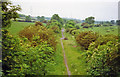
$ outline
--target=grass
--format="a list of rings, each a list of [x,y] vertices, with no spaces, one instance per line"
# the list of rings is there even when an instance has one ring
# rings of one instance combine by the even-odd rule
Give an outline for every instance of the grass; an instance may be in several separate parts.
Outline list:
[[[80,49],[81,48],[76,47],[76,48],[72,46],[76,46],[75,38],[73,37],[71,37],[73,36],[67,33],[64,33],[65,37],[69,38],[67,39],[69,40],[63,40],[64,50],[65,48],[65,53],[67,58],[68,66],[70,70],[72,75],[87,75],[86,68],[87,70],[87,67],[85,61],[84,56],[82,56],[82,52],[83,53]]]
[[[102,26],[101,27],[97,27],[89,28],[81,28],[80,31],[92,31],[97,32],[102,35],[111,34],[118,35],[118,26],[110,26],[106,27]]]
[[[31,25],[35,24],[34,23],[26,22],[22,22],[12,21],[11,27],[8,29],[10,33],[11,34],[17,36],[17,35],[19,32],[20,31],[23,29],[24,29],[24,27]]]
[[[61,34],[57,34],[56,36],[57,42],[57,50],[56,48],[54,59],[55,57],[55,63],[57,63],[53,66],[51,66],[51,69],[49,70],[51,70],[49,75],[67,75],[67,72],[66,68],[64,64],[63,55],[62,48],[60,40],[61,36],[62,38]]]

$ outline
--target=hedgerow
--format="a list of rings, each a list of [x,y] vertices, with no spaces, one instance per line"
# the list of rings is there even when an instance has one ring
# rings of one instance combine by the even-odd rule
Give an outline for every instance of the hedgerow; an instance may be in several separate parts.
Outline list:
[[[78,44],[79,45],[85,49],[86,50],[87,50],[90,44],[91,43],[97,40],[98,36],[98,34],[91,31],[87,31],[89,32],[83,32],[79,33],[76,37],[76,41]]]

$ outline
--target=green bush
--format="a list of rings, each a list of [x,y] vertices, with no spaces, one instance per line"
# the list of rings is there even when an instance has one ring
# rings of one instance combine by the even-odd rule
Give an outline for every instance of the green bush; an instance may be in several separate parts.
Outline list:
[[[54,47],[55,50],[56,48],[56,44],[57,44],[56,40],[54,36],[54,32],[53,34],[52,30],[48,29],[45,28],[47,27],[41,26],[30,26],[23,29],[23,30],[19,32],[19,36],[23,38],[26,37],[29,41],[33,42],[32,41],[35,36],[39,36],[39,39],[37,40],[41,40],[41,42],[47,41],[48,43],[49,44]]]
[[[110,34],[106,35],[100,35],[96,41],[95,42],[95,46],[97,49],[98,45],[103,45],[107,43],[108,41],[112,41],[115,45],[117,38],[118,40],[118,36],[113,35]]]
[[[29,50],[25,51],[21,51],[14,54],[13,60],[16,62],[14,66],[12,66],[12,70],[10,70],[8,76],[25,76],[23,77],[30,76],[34,76],[47,75],[48,71],[49,73],[49,69],[48,65],[52,64],[50,65],[54,64],[54,63],[53,59],[54,60],[53,56],[54,54],[54,50],[51,46],[46,43],[48,42],[44,42],[40,44],[35,47],[31,47],[27,49]]]
[[[75,22],[72,20],[68,20],[65,25],[65,28],[74,28],[75,26]]]
[[[59,27],[57,26],[53,26],[49,29],[52,29],[55,33],[59,33],[60,31]]]
[[[50,20],[47,24],[47,28],[50,28],[54,26],[58,26],[60,30],[62,26],[62,24],[61,23],[54,19]]]
[[[42,41],[44,40],[40,39],[40,36],[33,36],[33,38],[31,42],[26,38],[21,39],[17,37],[13,37],[12,34],[11,36],[7,30],[2,30],[3,35],[2,38],[2,60],[3,66],[2,64],[3,70],[3,76],[12,77],[20,76],[24,77],[28,76],[32,76],[47,75],[45,74],[49,73],[49,69],[52,69],[48,67],[48,65],[53,64],[54,64],[54,51],[55,51],[53,46],[52,46],[46,41]]]
[[[91,31],[87,31],[89,32],[82,32],[76,36],[76,42],[85,49],[87,50],[90,44],[91,43],[97,40],[98,36],[98,34]]]
[[[6,30],[2,30],[2,69],[3,67],[2,71],[3,69],[2,73],[3,71],[3,76],[8,74],[9,72],[7,71],[12,70],[12,67],[10,67],[15,65],[15,61],[13,60],[14,54],[21,51],[20,40],[19,38],[16,38],[9,34],[10,33]]]
[[[78,30],[73,30],[71,34],[75,36],[79,34],[81,32]]]
[[[96,47],[95,49],[95,42],[94,42],[90,45],[86,55],[87,57],[89,69],[88,67],[88,74],[92,75],[93,76],[104,76],[102,77],[111,76],[115,76],[119,75],[120,67],[120,62],[119,64],[120,58],[120,54],[117,52],[119,52],[118,49],[118,44],[117,40],[115,45],[113,41],[108,41],[106,44],[102,45],[98,45],[97,49]]]

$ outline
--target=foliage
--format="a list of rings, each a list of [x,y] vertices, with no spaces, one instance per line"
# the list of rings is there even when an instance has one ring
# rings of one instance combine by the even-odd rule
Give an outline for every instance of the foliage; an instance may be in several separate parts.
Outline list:
[[[96,49],[94,45],[96,44],[95,43],[94,41],[89,47],[89,50],[87,52],[87,56],[86,54],[87,58],[89,67],[88,70],[88,72],[90,75],[97,76],[97,75],[102,76],[115,76],[119,74],[120,68],[119,70],[120,66],[120,62],[119,64],[120,58],[120,54],[118,52],[118,43],[113,44],[115,43],[112,41],[108,41],[106,44],[102,45],[98,45],[98,46]]]
[[[51,18],[51,20],[57,20],[62,26],[63,24],[64,23],[62,18],[60,18],[58,14],[54,14]]]
[[[76,24],[75,27],[76,29],[80,29],[80,25],[78,24]]]
[[[74,28],[75,26],[75,22],[72,20],[68,20],[65,25],[65,28]]]
[[[103,45],[107,43],[108,41],[112,41],[115,45],[117,38],[118,40],[118,36],[113,35],[111,34],[112,35],[109,34],[107,35],[99,35],[99,38],[95,41],[95,45],[94,45],[97,49],[98,45]]]
[[[2,51],[3,65],[2,64],[3,68],[3,72],[5,76],[32,76],[41,75],[45,75],[49,72],[48,67],[49,69],[48,65],[49,63],[49,65],[54,63],[53,54],[54,56],[54,48],[46,42],[41,42],[39,39],[39,37],[34,37],[32,42],[28,43],[27,41],[26,43],[27,39],[21,40],[23,39],[16,38],[10,35],[7,30],[3,30],[2,33],[3,31],[2,44],[2,49],[3,53]],[[36,43],[36,46],[32,45]]]
[[[44,25],[40,22],[35,22],[35,26],[42,26]]]
[[[58,14],[54,14],[51,18],[51,19],[52,20],[48,21],[47,26],[47,28],[50,28],[54,26],[58,26],[60,30],[63,24],[63,19],[58,16]]]
[[[95,21],[94,20],[95,18],[91,16],[92,17],[89,17],[85,19],[85,23],[92,24],[94,24]]]
[[[40,22],[43,22],[45,19],[45,17],[43,16],[40,17]]]
[[[49,29],[51,29],[56,33],[60,33],[60,30],[58,26],[53,26]]]
[[[53,36],[54,33],[50,30],[43,26],[28,26],[30,27],[26,27],[21,31],[19,32],[19,36],[23,38],[26,37],[29,41],[33,42],[32,41],[35,36],[39,36],[39,41],[40,39],[42,43],[42,41],[47,41],[48,43],[49,44],[54,47],[55,50],[56,48],[56,43],[54,35]]]
[[[98,36],[98,34],[91,31],[87,31],[89,32],[82,32],[76,36],[76,42],[81,46],[87,50],[90,44],[91,43],[97,40]]]
[[[111,22],[110,20],[111,24],[115,24],[115,20],[111,20]]]
[[[94,27],[100,27],[102,25],[100,24],[95,24]]]
[[[13,59],[14,53],[18,52],[19,50],[20,52],[20,42],[19,38],[16,38],[9,34],[7,30],[2,30],[2,60],[3,66],[2,64],[3,72],[5,75],[8,74],[8,70],[11,70],[11,66],[14,66],[14,62],[15,63]]]
[[[34,76],[45,75],[47,74],[49,70],[48,71],[48,67],[49,69],[48,64],[51,65],[55,62],[53,62],[54,58],[53,60],[54,51],[53,53],[54,50],[51,46],[46,43],[48,42],[42,42],[42,43],[35,47],[31,47],[27,49],[29,50],[25,51],[22,51],[15,53],[13,59],[16,63],[13,67],[13,68],[8,75],[9,77],[9,75],[12,76]]]
[[[53,19],[51,20],[47,23],[47,28],[50,28],[54,26],[58,26],[59,28],[60,30],[62,26],[63,25],[59,23],[61,22],[56,21],[58,20]]]
[[[116,24],[119,25],[120,25],[120,20],[116,20]]]
[[[28,16],[26,16],[25,20],[26,22],[30,22],[31,20],[31,18],[29,14]]]
[[[19,5],[15,6],[11,4],[13,3],[9,2],[2,2],[2,27],[10,27],[11,25],[11,19],[14,18],[14,21],[17,17],[18,19],[18,13],[16,12],[21,10],[21,9]]]

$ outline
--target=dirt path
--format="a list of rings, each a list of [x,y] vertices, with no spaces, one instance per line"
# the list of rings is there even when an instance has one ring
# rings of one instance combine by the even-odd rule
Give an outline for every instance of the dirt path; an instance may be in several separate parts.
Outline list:
[[[64,34],[63,36],[64,29],[62,29],[62,34],[61,43],[64,55],[64,59],[65,65],[67,69],[68,76],[70,77],[71,73],[69,70],[69,68],[67,64],[67,60],[65,54],[65,52],[63,44],[62,39],[64,39]]]

